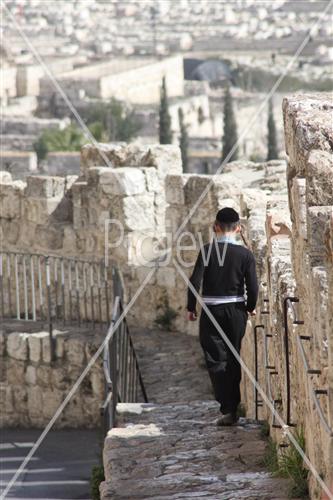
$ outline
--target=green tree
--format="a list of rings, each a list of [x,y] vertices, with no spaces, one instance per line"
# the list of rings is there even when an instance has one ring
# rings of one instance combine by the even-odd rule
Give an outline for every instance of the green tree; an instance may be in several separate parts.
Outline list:
[[[83,114],[85,120],[94,137],[99,141],[123,141],[128,142],[137,135],[141,127],[134,115],[134,112],[129,110],[120,102],[113,98],[108,102],[101,102],[89,107]]]
[[[224,161],[227,157],[236,144],[238,139],[237,132],[237,126],[234,113],[232,96],[230,90],[229,84],[226,89],[225,95],[224,110],[224,125],[223,129],[222,152],[222,161]],[[238,157],[238,147],[236,147],[228,161],[235,161]]]
[[[159,138],[160,144],[172,144],[171,118],[169,112],[167,91],[165,77],[163,77],[160,97],[159,120]]]
[[[182,164],[183,168],[183,172],[188,172],[188,146],[189,140],[187,131],[187,127],[184,122],[184,114],[182,108],[179,108],[178,111],[179,124],[180,132],[179,144],[181,152]]]
[[[83,144],[87,142],[86,138],[79,128],[72,124],[63,129],[51,129],[45,130],[33,145],[35,151],[39,160],[41,160],[45,158],[48,152],[55,151],[79,151]]]
[[[267,142],[267,161],[279,158],[278,157],[278,153],[277,140],[276,128],[273,111],[273,103],[271,98],[269,99],[268,114],[268,118],[267,125],[268,129]]]

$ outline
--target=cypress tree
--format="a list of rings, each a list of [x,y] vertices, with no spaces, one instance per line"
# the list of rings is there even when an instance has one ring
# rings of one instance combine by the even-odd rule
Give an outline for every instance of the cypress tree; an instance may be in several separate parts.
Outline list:
[[[172,144],[171,119],[168,107],[168,101],[166,85],[165,77],[163,77],[162,83],[160,100],[159,119],[159,138],[160,144]]]
[[[276,128],[273,111],[273,105],[271,97],[269,101],[267,128],[268,126],[267,147],[267,161],[279,158],[278,157],[278,152],[277,141]]]
[[[187,127],[184,122],[184,114],[182,108],[179,108],[178,111],[179,124],[180,132],[179,144],[181,152],[182,164],[183,168],[183,172],[188,172],[188,138]]]
[[[232,97],[229,84],[226,89],[225,95],[224,110],[224,125],[223,130],[222,153],[222,161],[224,161],[227,156],[236,143],[238,139],[237,132],[237,126],[234,113]],[[238,155],[238,147],[237,147],[228,161],[233,161],[237,159]]]

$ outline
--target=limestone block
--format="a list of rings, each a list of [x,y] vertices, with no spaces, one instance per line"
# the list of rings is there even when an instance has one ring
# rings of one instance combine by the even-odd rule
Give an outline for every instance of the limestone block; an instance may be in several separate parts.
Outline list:
[[[49,333],[47,332],[42,332],[45,333],[45,334],[41,336],[42,354],[42,358],[45,363],[50,363],[51,361],[51,357],[50,340]]]
[[[144,173],[146,181],[146,190],[149,191],[157,193],[158,192],[162,192],[163,190],[163,186],[158,176],[156,169],[152,167],[144,167],[140,169],[143,173]]]
[[[81,340],[77,339],[69,339],[66,343],[65,350],[66,348],[66,354],[68,361],[71,365],[82,366],[83,363],[85,358],[84,346]]]
[[[173,289],[175,288],[176,280],[176,272],[174,268],[168,267],[162,267],[157,270],[156,275],[157,281],[157,285],[163,287]]]
[[[19,412],[20,413],[25,413],[26,411],[28,398],[27,393],[27,387],[23,386],[21,382],[20,385],[18,385],[14,386],[13,391],[13,395],[15,411]]]
[[[50,375],[50,366],[48,365],[40,365],[36,367],[37,379],[37,384],[42,386],[49,387],[51,378]]]
[[[295,224],[296,229],[299,235],[304,239],[306,238],[307,230],[306,223],[307,225],[306,208],[306,179],[302,178],[295,177],[292,182],[291,189],[290,193],[292,201],[292,219]]]
[[[321,206],[333,205],[333,156],[331,152],[314,150],[310,152],[307,165],[306,180],[306,197],[308,206]]]
[[[200,206],[204,205],[208,207],[208,208],[217,206],[217,201],[215,193],[213,191],[213,184],[211,176],[205,175],[196,175],[194,176],[190,176],[184,188],[185,196],[185,202],[188,207],[191,207],[197,202],[204,191],[206,192],[202,202]]]
[[[184,205],[185,201],[184,187],[189,177],[185,175],[167,175],[165,181],[165,192],[166,202],[172,205],[174,204],[179,205]]]
[[[3,218],[1,222],[1,224],[0,228],[2,233],[0,236],[0,241],[10,244],[16,244],[20,236],[21,230],[21,225],[19,221],[19,219],[13,220],[7,220]],[[0,209],[0,214],[1,212],[1,207]]]
[[[235,200],[235,202],[238,202],[240,192],[242,191],[243,180],[230,173],[224,173],[217,175],[212,183],[214,193],[216,193],[217,199],[230,198]],[[210,177],[210,181],[212,176],[207,176]]]
[[[47,198],[45,199],[41,198],[34,198],[30,197],[24,199],[23,206],[24,213],[27,220],[36,224],[46,224],[49,218],[60,206],[63,198],[58,196],[59,197]]]
[[[29,384],[35,385],[36,383],[37,378],[36,369],[33,365],[29,365],[26,370],[25,377],[26,382]]]
[[[38,225],[36,229],[36,240],[41,249],[45,249],[49,251],[50,249],[55,250],[61,249],[63,245],[64,231],[63,226],[57,225],[50,225],[46,226]]]
[[[21,215],[21,206],[24,188],[25,184],[20,181],[15,181],[10,184],[1,184],[0,195],[0,209],[1,217],[7,219],[19,218]]]
[[[311,265],[319,265],[324,262],[327,257],[326,252],[325,232],[327,224],[333,216],[333,206],[322,206],[318,207],[309,207],[307,213],[307,231],[308,249]]]
[[[277,212],[273,210],[272,211],[268,211],[266,221],[266,233],[268,239],[275,238],[287,238],[291,237],[291,223],[289,213],[287,210],[281,210]]]
[[[90,379],[91,379],[92,389],[94,394],[99,397],[103,397],[104,392],[105,388],[105,383],[103,374],[95,371],[92,371]]]
[[[178,174],[182,173],[182,168],[180,150],[178,146],[170,145],[144,145],[132,144],[128,145],[124,143],[108,144],[99,143],[97,147],[90,144],[84,146],[81,150],[81,173],[84,177],[92,166],[104,165],[106,163],[105,159],[110,163],[107,167],[121,167],[126,166],[149,167],[155,167],[160,178],[164,178],[168,174]]]
[[[45,388],[42,393],[42,404],[43,416],[47,418],[52,418],[55,413],[64,399],[64,394],[62,391],[55,389],[49,389]]]
[[[146,193],[146,194],[133,197],[124,197],[122,207],[123,215],[123,221],[126,229],[139,231],[150,230],[155,227],[154,212],[154,193]]]
[[[89,176],[91,175],[92,171],[97,170],[99,175],[99,181],[102,190],[106,195],[123,196],[129,196],[141,194],[146,191],[146,185],[144,173],[140,169],[131,167],[123,167],[115,169],[112,169],[104,167],[94,167],[89,170]]]
[[[11,358],[7,365],[6,376],[6,382],[10,385],[14,385],[20,383],[24,380],[25,368],[25,363],[22,361],[16,360],[14,363],[12,359]]]
[[[331,116],[333,107],[331,94],[323,92],[319,93],[294,95],[284,98],[283,103],[284,126],[286,150],[296,174],[300,175],[304,175],[306,167],[306,162],[310,151],[315,150],[319,150],[331,152],[332,134]]]
[[[25,193],[26,197],[43,198],[50,198],[56,196],[63,196],[65,188],[65,178],[63,177],[39,176],[27,176],[27,185]]]
[[[148,147],[148,150],[145,156],[144,155],[142,166],[155,166],[157,169],[159,177],[163,179],[169,174],[182,174],[182,164],[180,150],[179,146],[169,145],[154,145]]]
[[[257,189],[244,188],[241,192],[239,200],[240,208],[240,215],[244,217],[246,216],[248,217],[253,209],[260,207],[266,207],[267,197],[267,193],[261,190]]]
[[[6,413],[6,414],[10,414],[14,412],[14,402],[13,395],[12,390],[13,392],[13,388],[7,385],[0,385],[0,400],[2,403],[4,409],[5,407]],[[3,414],[2,417],[4,416]]]
[[[30,418],[36,417],[41,415],[43,412],[43,391],[40,387],[36,386],[31,386],[27,388],[28,406],[28,411]]]
[[[29,334],[28,338],[29,352],[29,356],[30,360],[38,364],[41,360],[42,350],[42,344],[41,342],[43,337],[48,336],[48,332],[37,332],[39,333],[35,333]]]
[[[29,335],[25,333],[19,333],[13,332],[8,335],[7,344],[7,351],[8,355],[15,359],[20,360],[27,360],[28,356],[28,339]]]
[[[10,172],[4,171],[0,171],[0,184],[9,184],[13,182],[12,176],[11,176]]]

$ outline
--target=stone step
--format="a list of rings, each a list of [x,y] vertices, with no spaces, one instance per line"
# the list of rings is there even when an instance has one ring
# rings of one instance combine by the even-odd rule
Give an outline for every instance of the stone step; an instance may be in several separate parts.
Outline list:
[[[224,499],[288,499],[288,481],[273,477],[265,471],[261,464],[265,443],[260,434],[260,424],[242,417],[236,426],[225,428],[216,428],[216,421],[219,415],[218,404],[213,401],[184,403],[178,403],[161,405],[155,404],[117,404],[118,426],[109,432],[105,441],[104,454],[105,481],[101,486],[101,496],[102,500],[133,499]]]

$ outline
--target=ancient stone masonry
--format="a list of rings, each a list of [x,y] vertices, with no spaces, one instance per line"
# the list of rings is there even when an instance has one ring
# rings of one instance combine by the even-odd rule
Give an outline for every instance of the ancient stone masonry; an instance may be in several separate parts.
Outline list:
[[[49,176],[29,176],[26,181],[11,181],[7,174],[2,180],[0,198],[1,227],[5,250],[16,249],[91,259],[104,259],[106,253],[110,260],[117,263],[124,275],[128,300],[132,297],[162,251],[171,250],[154,274],[131,310],[130,317],[134,322],[140,317],[140,324],[151,326],[158,315],[169,314],[173,309],[173,327],[195,331],[185,323],[184,311],[186,283],[176,270],[173,259],[179,260],[186,273],[190,272],[201,243],[208,240],[214,214],[223,205],[239,206],[239,194],[254,184],[262,186],[261,198],[265,198],[277,184],[270,184],[272,172],[285,167],[283,162],[271,162],[267,164],[257,164],[249,162],[234,163],[224,169],[224,173],[213,178],[207,175],[182,174],[179,148],[172,146],[161,146],[111,145],[101,144],[98,148],[88,145],[82,148],[80,176],[53,177]],[[187,222],[189,210],[196,202],[205,189],[206,194]],[[180,237],[175,239],[178,229]]]
[[[153,327],[157,319],[171,329],[197,334],[197,326],[185,321],[186,284],[177,270],[176,261],[189,276],[201,242],[209,241],[214,214],[218,208],[228,205],[240,210],[248,241],[256,257],[260,288],[257,318],[249,326],[243,349],[244,360],[253,372],[253,324],[264,325],[258,329],[259,382],[286,421],[289,400],[290,423],[303,427],[309,458],[328,484],[332,479],[333,448],[332,439],[333,407],[333,343],[332,338],[333,298],[333,185],[332,166],[331,95],[296,95],[284,100],[283,107],[288,166],[283,160],[259,164],[242,161],[227,164],[219,176],[183,174],[181,166],[180,151],[176,146],[147,146],[115,144],[86,145],[81,151],[80,176],[28,176],[26,182],[13,180],[8,172],[2,175],[0,192],[1,236],[4,250],[21,250],[88,259],[104,259],[106,255],[121,271],[125,284],[127,301],[131,300],[152,267],[155,271],[131,309],[128,318],[130,326]],[[243,397],[250,417],[255,415],[253,387],[248,379],[243,377]],[[290,398],[288,398],[285,340],[284,302],[287,307],[290,378]],[[265,406],[258,409],[260,418],[268,418],[272,426],[272,434],[279,443],[285,438]],[[319,497],[319,489],[311,478],[310,487],[313,498]],[[298,298],[298,302],[285,302],[286,297]]]
[[[287,180],[288,194],[260,206],[244,195],[243,208],[248,214],[248,233],[259,265],[261,292],[256,323],[264,326],[257,330],[259,342],[259,382],[271,399],[275,400],[277,409],[286,421],[288,408],[284,330],[283,305],[286,296],[295,297],[299,301],[289,304],[287,318],[289,334],[290,402],[290,423],[304,428],[307,455],[328,485],[332,484],[333,470],[333,403],[332,392],[333,370],[333,346],[332,327],[333,309],[332,268],[333,188],[332,130],[331,116],[333,108],[331,96],[325,95],[293,96],[283,101],[286,149],[288,156]],[[253,334],[250,327],[245,338],[243,355],[249,367],[253,368]],[[244,379],[243,390],[248,412],[254,414],[254,394],[250,382]],[[311,476],[310,481],[311,498],[320,498],[320,490]],[[284,442],[283,432],[273,426],[272,432],[278,442]],[[259,416],[268,418],[273,425],[274,420],[265,407],[259,410]]]
[[[56,356],[51,365],[51,356],[49,334],[47,327],[43,329],[41,324],[38,330],[35,324],[29,325],[17,322],[3,323],[0,335],[1,356],[0,391],[2,405],[1,416],[1,427],[32,427],[43,428],[53,416],[69,392],[103,339],[101,334],[93,334],[87,329],[82,328],[79,330],[71,328],[55,330],[53,334],[56,344]],[[55,427],[80,427],[93,428],[100,424],[99,409],[104,397],[104,377],[100,359],[94,366],[55,423]]]
[[[286,479],[274,478],[265,470],[261,462],[266,443],[260,432],[260,424],[250,419],[241,418],[238,427],[217,429],[215,423],[218,414],[218,405],[212,398],[210,383],[198,339],[180,332],[148,331],[136,329],[132,331],[150,403],[122,403],[117,406],[118,418],[117,426],[108,432],[103,452],[105,480],[100,487],[102,499],[161,499],[202,498],[214,500],[242,498],[247,499],[287,499],[289,483]]]

